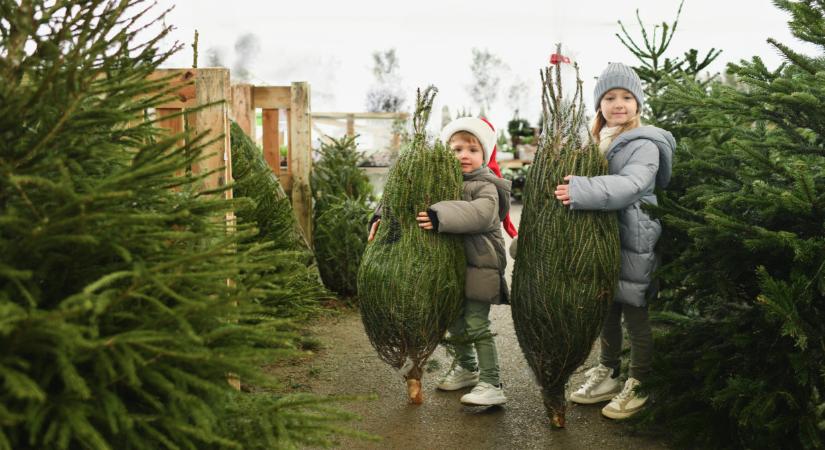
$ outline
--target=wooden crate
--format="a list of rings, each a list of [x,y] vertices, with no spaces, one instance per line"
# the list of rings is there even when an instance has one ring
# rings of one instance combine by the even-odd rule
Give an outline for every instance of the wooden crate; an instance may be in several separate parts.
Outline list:
[[[311,144],[310,86],[305,82],[296,82],[288,86],[258,86],[247,84],[236,84],[231,87],[231,101],[230,116],[254,141],[262,143],[264,157],[275,175],[279,177],[281,184],[291,197],[294,210],[307,242],[312,242],[312,198],[310,184],[310,178],[312,167]],[[279,120],[281,109],[285,111],[287,119],[288,150],[286,170],[282,170],[280,160],[281,133]],[[261,140],[256,137],[256,109],[262,109],[263,117],[263,130]]]

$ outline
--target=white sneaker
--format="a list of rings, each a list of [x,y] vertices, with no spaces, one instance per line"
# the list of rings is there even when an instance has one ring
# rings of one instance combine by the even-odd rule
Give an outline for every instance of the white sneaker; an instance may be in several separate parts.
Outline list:
[[[448,391],[454,391],[465,387],[474,386],[478,383],[479,377],[479,372],[465,369],[457,363],[440,381],[436,388],[438,389]]]
[[[613,371],[614,370],[601,364],[588,370],[585,374],[587,378],[584,384],[576,391],[570,395],[570,401],[581,404],[592,404],[604,401],[611,400],[621,389],[621,384],[618,379],[611,377]]]
[[[607,417],[613,419],[624,419],[630,417],[643,408],[648,398],[637,393],[636,389],[640,384],[639,380],[631,377],[627,379],[623,389],[617,396],[613,398],[611,402],[602,409],[602,414]]]
[[[462,404],[474,406],[488,406],[504,404],[507,400],[503,393],[503,389],[501,388],[485,382],[479,382],[471,391],[471,392],[461,397],[460,401]]]

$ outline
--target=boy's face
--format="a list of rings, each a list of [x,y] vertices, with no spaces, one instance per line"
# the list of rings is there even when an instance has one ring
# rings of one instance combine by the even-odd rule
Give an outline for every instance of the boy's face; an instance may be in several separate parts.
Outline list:
[[[484,152],[479,142],[472,142],[461,136],[455,136],[450,139],[450,148],[454,153],[461,165],[462,173],[469,173],[483,166]]]
[[[637,103],[633,94],[626,90],[621,88],[615,88],[607,92],[602,98],[600,105],[600,109],[609,127],[624,125],[637,114]]]

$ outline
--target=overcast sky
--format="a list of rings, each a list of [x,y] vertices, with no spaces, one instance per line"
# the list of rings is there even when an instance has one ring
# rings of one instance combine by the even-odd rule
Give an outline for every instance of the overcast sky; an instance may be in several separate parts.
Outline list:
[[[558,41],[566,46],[565,52],[581,65],[587,101],[590,105],[594,79],[609,61],[636,64],[635,57],[616,39],[620,19],[634,37],[641,39],[635,16],[637,7],[646,26],[674,21],[679,0],[580,0],[576,1],[538,0],[480,1],[423,0],[400,2],[381,0],[352,1],[328,0],[267,1],[261,0],[160,0],[161,6],[175,6],[167,21],[176,27],[172,39],[191,44],[194,29],[199,30],[200,66],[206,66],[206,52],[213,48],[230,68],[239,58],[233,47],[241,35],[254,34],[260,49],[249,58],[248,68],[254,83],[277,85],[303,80],[311,83],[312,111],[364,111],[367,90],[373,82],[371,52],[395,48],[399,57],[404,90],[410,94],[405,104],[410,108],[416,87],[434,84],[439,88],[433,124],[439,124],[441,106],[478,109],[469,98],[471,48],[486,49],[500,57],[509,68],[502,77],[499,99],[488,114],[500,129],[512,115],[512,104],[505,99],[508,87],[520,79],[529,85],[529,95],[520,107],[523,116],[534,124],[539,114],[539,68],[544,66]],[[816,50],[799,43],[788,31],[786,14],[776,8],[770,0],[686,0],[669,55],[676,56],[693,47],[704,53],[712,47],[724,50],[710,71],[722,71],[726,63],[758,55],[772,68],[782,61],[766,40],[769,36],[811,54]],[[189,67],[193,58],[188,46],[171,61],[170,66]]]

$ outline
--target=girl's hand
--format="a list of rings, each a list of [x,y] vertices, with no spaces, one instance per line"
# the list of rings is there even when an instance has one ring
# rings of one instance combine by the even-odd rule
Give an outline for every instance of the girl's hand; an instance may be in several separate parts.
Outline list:
[[[416,218],[419,227],[425,230],[432,230],[433,226],[431,221],[427,212],[419,212]]]
[[[368,242],[372,242],[375,237],[376,231],[377,233],[378,226],[381,220],[379,219],[372,224],[368,237]]]
[[[569,184],[561,184],[557,186],[554,192],[555,197],[562,202],[562,204],[566,206],[570,204],[569,189]],[[564,181],[568,181],[572,179],[573,175],[568,175],[564,177]]]

